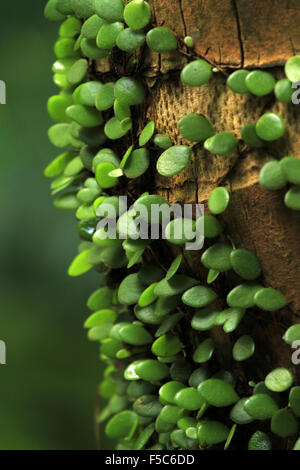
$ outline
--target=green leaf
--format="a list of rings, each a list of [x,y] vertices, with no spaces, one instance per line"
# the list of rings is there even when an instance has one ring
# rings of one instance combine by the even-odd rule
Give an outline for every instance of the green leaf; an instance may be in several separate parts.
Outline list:
[[[292,409],[294,413],[297,417],[300,417],[300,386],[294,386],[296,387],[291,388],[289,395],[289,404]]]
[[[278,409],[278,405],[269,395],[265,394],[257,393],[246,400],[244,404],[244,409],[249,415],[255,419],[263,420],[271,418]]]
[[[124,342],[128,344],[137,346],[149,344],[152,342],[152,337],[150,333],[144,328],[139,324],[130,324],[124,326],[120,328],[119,333],[120,339]]]
[[[183,314],[181,313],[176,313],[166,317],[163,321],[161,325],[158,329],[155,334],[155,337],[159,337],[159,336],[163,335],[169,331],[183,318]]]
[[[193,360],[197,363],[202,363],[206,362],[211,358],[215,348],[213,342],[211,338],[208,338],[202,342],[196,349],[194,352],[193,356]]]
[[[183,409],[192,411],[197,410],[199,410],[205,402],[199,391],[192,387],[185,387],[187,388],[183,388],[177,392],[174,398],[174,401],[176,405]]]
[[[155,125],[154,121],[149,121],[142,131],[139,138],[139,143],[140,147],[143,147],[152,137],[154,133],[155,129]]]
[[[285,72],[286,76],[292,83],[300,80],[300,55],[296,55],[288,59],[285,65]]]
[[[254,298],[257,292],[259,292],[263,287],[258,284],[249,282],[244,284],[239,285],[230,291],[227,297],[227,304],[231,307],[245,308],[249,308],[254,307],[255,303]]]
[[[256,122],[256,130],[258,137],[266,141],[272,141],[282,137],[285,131],[285,125],[283,120],[280,116],[275,113],[266,113]]]
[[[201,86],[208,82],[212,75],[212,68],[210,64],[203,60],[199,59],[191,62],[184,67],[180,75],[181,81],[185,84],[192,86]]]
[[[186,139],[192,142],[201,142],[212,136],[214,132],[213,128],[209,121],[203,116],[195,113],[191,113],[186,115],[179,120],[178,125],[180,134]]]
[[[188,146],[184,145],[176,145],[178,146],[173,146],[164,151],[160,156],[157,162],[157,169],[158,173],[164,176],[173,176],[179,173],[186,168],[190,161],[191,155],[191,150]]]
[[[216,187],[210,194],[208,201],[208,207],[210,211],[214,214],[220,214],[225,211],[229,203],[230,196],[226,188],[224,187]]]
[[[186,386],[180,382],[176,381],[170,381],[161,386],[159,390],[159,396],[160,400],[163,405],[170,404],[175,404],[174,398],[178,391],[184,388]]]
[[[207,307],[198,311],[197,312],[193,317],[191,323],[192,328],[199,331],[205,331],[211,329],[214,325],[215,320],[216,316],[219,312],[219,311],[213,308],[211,308]]]
[[[198,424],[198,439],[201,447],[208,447],[226,441],[230,431],[228,427],[224,424],[220,422],[207,420],[208,421],[200,421]]]
[[[151,350],[153,354],[157,356],[166,357],[175,355],[181,351],[182,347],[182,345],[180,341],[176,336],[169,333],[163,335],[158,338],[153,342]]]
[[[253,94],[257,96],[264,96],[272,92],[274,88],[275,84],[275,80],[274,76],[270,73],[265,71],[259,70],[254,70],[249,73],[245,79],[245,83],[248,90]]]
[[[247,424],[253,421],[254,418],[248,414],[244,408],[244,405],[247,400],[247,398],[242,398],[234,405],[230,412],[230,418],[234,423],[239,424]]]
[[[259,181],[262,186],[270,190],[277,190],[282,188],[287,185],[287,180],[285,174],[279,161],[273,160],[265,164],[262,168],[259,175]]]
[[[137,273],[135,273],[127,276],[121,283],[119,287],[118,293],[119,303],[126,305],[132,305],[137,303],[141,294],[144,290],[144,286],[141,282]]]
[[[288,344],[292,345],[295,341],[300,341],[300,324],[295,324],[288,328],[283,336],[284,341]]]
[[[138,417],[136,413],[128,410],[124,410],[112,417],[107,424],[105,428],[105,432],[108,437],[112,439],[121,439],[125,438],[130,439],[132,438],[138,426]]]
[[[249,91],[246,85],[245,80],[249,73],[249,71],[248,70],[240,69],[241,70],[237,70],[230,74],[230,75],[227,79],[226,83],[228,87],[229,88],[236,93],[242,94],[246,94],[250,92]]]
[[[140,433],[135,442],[134,450],[142,450],[150,439],[153,434],[155,430],[155,424],[153,423],[151,423]]]
[[[217,298],[217,294],[211,289],[207,287],[203,286],[195,286],[185,292],[182,297],[182,302],[187,305],[196,308],[204,307],[215,300]]]
[[[227,157],[235,153],[238,142],[237,138],[233,134],[226,132],[221,132],[205,140],[204,144],[204,148],[210,152],[214,154],[220,155],[226,157]]]
[[[169,371],[168,367],[164,364],[157,360],[147,359],[141,361],[136,365],[135,370],[137,375],[142,379],[151,382],[158,382],[165,378],[169,375]]]
[[[146,36],[146,40],[148,47],[152,50],[156,52],[163,53],[172,51],[176,49],[177,45],[177,41],[175,36],[173,32],[169,28],[165,27],[157,27],[149,30]]]
[[[85,250],[76,256],[76,257],[71,264],[68,270],[68,272],[69,276],[73,277],[78,276],[85,273],[90,270],[93,266],[88,262],[89,250]]]
[[[298,432],[299,426],[298,422],[291,411],[291,410],[285,408],[277,411],[273,416],[271,422],[271,431],[282,438],[286,438],[292,436]]]
[[[265,379],[265,384],[268,389],[274,392],[282,392],[290,388],[293,382],[293,376],[291,372],[287,369],[282,367],[275,369],[268,374]]]
[[[102,325],[106,323],[114,323],[117,317],[117,313],[114,310],[110,309],[103,309],[98,311],[97,311],[88,317],[84,324],[85,329],[86,328],[91,328],[93,327]]]
[[[273,449],[272,448],[272,446],[271,441],[268,435],[261,431],[257,431],[252,434],[252,435],[248,443],[248,450],[252,450],[256,451],[257,450],[264,450],[264,451]]]
[[[230,257],[232,250],[231,246],[223,243],[217,243],[210,247],[202,254],[201,259],[202,264],[207,268],[216,270],[220,272],[226,271],[231,269],[231,264]]]
[[[300,209],[300,189],[297,185],[296,187],[290,188],[285,195],[284,202],[287,207],[291,209],[299,211]]]
[[[259,276],[261,272],[261,268],[260,263],[256,255],[250,251],[245,249],[236,249],[231,252],[230,257],[231,264],[234,271],[240,276],[244,279],[249,280],[254,280]]]
[[[166,276],[166,280],[168,281],[175,275],[178,270],[180,266],[182,259],[182,255],[178,255],[174,260],[171,265],[167,272]]]
[[[237,361],[243,361],[251,357],[254,353],[255,348],[255,344],[253,339],[251,336],[247,335],[243,335],[236,341],[233,347],[233,352],[232,350],[233,358]]]
[[[231,405],[235,403],[239,400],[239,397],[233,388],[233,387],[223,380],[217,379],[208,379],[201,383],[198,388],[199,391],[205,400],[211,405],[217,407],[223,407]]]

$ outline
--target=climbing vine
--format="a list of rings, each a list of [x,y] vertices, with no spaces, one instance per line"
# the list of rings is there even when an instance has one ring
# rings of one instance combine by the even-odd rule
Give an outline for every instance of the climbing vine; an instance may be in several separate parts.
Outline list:
[[[179,38],[168,27],[155,25],[150,6],[145,0],[132,0],[124,6],[123,0],[49,0],[45,8],[45,17],[52,21],[60,21],[59,37],[53,48],[57,59],[53,65],[54,81],[61,91],[48,99],[48,113],[55,123],[49,130],[49,139],[54,146],[65,150],[46,167],[45,176],[53,179],[51,186],[57,208],[75,211],[80,239],[79,252],[69,268],[69,275],[78,276],[93,268],[100,274],[100,286],[88,299],[87,306],[92,312],[84,324],[90,340],[100,342],[100,360],[107,364],[99,389],[100,396],[108,402],[100,409],[99,424],[104,423],[107,436],[116,440],[117,449],[232,449],[242,446],[245,450],[300,449],[298,433],[300,413],[300,390],[290,369],[278,365],[261,380],[259,374],[246,377],[238,373],[242,361],[255,361],[256,343],[250,331],[240,335],[239,329],[245,317],[256,312],[277,312],[289,303],[281,292],[265,285],[260,261],[254,253],[233,243],[220,216],[230,204],[230,188],[219,186],[212,191],[208,200],[209,213],[194,219],[175,217],[159,229],[159,240],[136,238],[138,209],[142,205],[149,216],[153,205],[170,205],[161,195],[151,194],[154,171],[165,177],[177,175],[190,165],[194,145],[202,145],[207,152],[227,158],[237,153],[240,141],[232,132],[218,132],[202,113],[188,113],[178,121],[179,133],[190,145],[175,145],[173,136],[161,134],[152,120],[142,127],[139,111],[149,92],[136,62],[133,71],[120,76],[114,66],[115,57],[127,64],[128,54],[142,49],[142,60],[147,50],[162,54],[176,50],[190,59],[177,78],[187,87],[200,87],[208,82],[214,74],[225,74],[228,88],[236,94],[252,94],[259,97],[274,93],[277,100],[290,103],[293,92],[292,83],[300,79],[300,55],[288,60],[285,67],[286,78],[276,81],[272,73],[261,70],[236,70],[230,74],[193,52],[194,40],[190,36]],[[288,208],[300,211],[300,160],[292,156],[286,156],[279,160],[270,160],[260,171],[260,184],[271,191],[288,186],[284,201]],[[280,139],[287,130],[283,118],[274,112],[266,112],[254,123],[245,123],[241,129],[242,144],[250,148],[263,148],[266,143]],[[206,282],[190,275],[184,261],[186,243],[202,238],[201,265],[206,271]],[[231,359],[228,364],[210,332],[219,328],[232,337]],[[289,345],[300,340],[300,323],[286,329],[282,340]],[[125,194],[130,202],[130,210],[123,209],[119,197]],[[115,215],[116,226],[100,224],[108,218],[107,213]],[[171,247],[176,247],[178,255],[174,257]]]

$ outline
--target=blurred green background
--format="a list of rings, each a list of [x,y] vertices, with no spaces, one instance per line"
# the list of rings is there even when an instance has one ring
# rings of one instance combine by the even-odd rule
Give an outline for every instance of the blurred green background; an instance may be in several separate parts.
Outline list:
[[[89,273],[79,278],[72,279],[67,277],[67,268],[77,252],[76,222],[73,215],[53,208],[48,181],[43,178],[43,169],[59,152],[48,142],[47,129],[51,124],[46,111],[46,99],[57,91],[52,81],[51,66],[54,61],[53,46],[57,35],[58,23],[47,23],[43,15],[45,0],[28,0],[21,2],[1,2],[1,58],[0,79],[7,83],[7,105],[0,105],[1,122],[0,131],[1,152],[0,165],[0,201],[1,224],[0,235],[1,257],[0,268],[1,272],[0,293],[1,304],[0,323],[0,339],[7,343],[7,365],[0,365],[0,449],[96,449],[94,430],[94,409],[96,392],[101,373],[98,357],[97,345],[88,341],[82,325],[87,313],[85,303],[88,295],[98,287],[99,277],[94,273]],[[107,445],[103,440],[100,446],[105,449]]]

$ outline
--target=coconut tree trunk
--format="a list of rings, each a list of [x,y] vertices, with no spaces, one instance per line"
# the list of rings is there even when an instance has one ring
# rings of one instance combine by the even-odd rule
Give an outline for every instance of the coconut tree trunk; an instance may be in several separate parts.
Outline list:
[[[150,118],[155,121],[157,132],[171,136],[175,144],[189,144],[179,135],[177,121],[187,113],[196,112],[208,118],[218,132],[226,131],[233,132],[239,139],[243,123],[254,123],[265,111],[273,111],[281,115],[285,122],[287,130],[283,138],[260,149],[251,149],[241,143],[236,156],[226,158],[214,155],[204,150],[202,144],[194,145],[192,163],[180,174],[171,178],[162,177],[153,170],[153,191],[162,195],[171,203],[207,203],[210,192],[217,186],[226,186],[231,194],[230,205],[222,217],[226,227],[224,238],[229,237],[237,247],[247,248],[256,253],[262,264],[264,284],[280,290],[288,300],[288,306],[275,314],[249,310],[236,334],[229,336],[224,334],[220,328],[213,329],[212,334],[218,345],[219,359],[224,367],[236,367],[242,393],[247,393],[249,379],[262,380],[271,369],[284,365],[299,374],[299,369],[291,363],[292,349],[280,339],[287,327],[299,321],[300,309],[300,214],[287,208],[283,203],[284,191],[270,191],[261,187],[258,182],[259,170],[270,157],[279,158],[290,155],[300,158],[300,106],[275,101],[274,94],[263,97],[235,94],[226,87],[227,72],[240,68],[262,68],[270,70],[278,79],[284,77],[283,66],[288,58],[300,52],[300,8],[297,0],[266,0],[262,2],[254,0],[152,0],[154,24],[167,26],[177,34],[181,44],[181,51],[162,55],[142,52],[138,57],[135,53],[125,65],[121,56],[114,59],[115,70],[121,72],[132,72],[137,66],[149,89],[148,99],[138,117],[141,129]],[[179,72],[189,59],[203,57],[220,70],[205,86],[192,88],[180,83]],[[233,366],[230,361],[232,344],[238,336],[245,333],[253,335],[256,345],[255,359],[238,366]],[[202,252],[184,251],[185,270],[204,282],[207,275],[200,262]],[[235,285],[230,278],[222,275],[212,286],[219,291],[220,306],[226,308],[226,294]],[[182,40],[187,35],[192,36],[195,42],[195,48],[188,51]],[[102,60],[98,65],[98,71],[108,71],[108,64]],[[197,334],[191,340],[197,342]]]

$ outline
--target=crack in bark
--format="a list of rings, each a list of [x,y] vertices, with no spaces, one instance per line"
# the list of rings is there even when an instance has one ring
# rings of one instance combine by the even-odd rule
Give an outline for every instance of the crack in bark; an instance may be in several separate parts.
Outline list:
[[[183,8],[182,5],[183,0],[179,0],[179,4],[180,12],[182,19],[184,29],[185,37],[187,34],[187,30],[185,21]]]
[[[243,68],[244,64],[244,48],[241,33],[241,26],[238,9],[236,0],[232,0],[233,10],[236,20],[237,25],[238,37],[238,41],[240,46],[241,62],[241,68]]]

